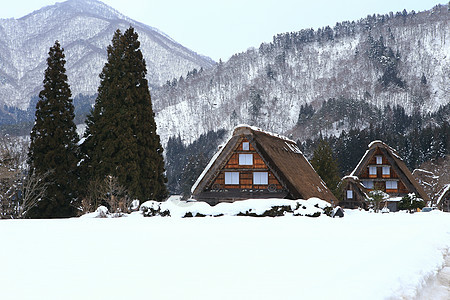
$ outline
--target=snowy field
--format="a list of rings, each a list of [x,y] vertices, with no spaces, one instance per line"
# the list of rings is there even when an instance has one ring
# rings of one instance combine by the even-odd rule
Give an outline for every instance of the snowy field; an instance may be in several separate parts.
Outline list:
[[[317,218],[288,216],[273,218],[238,217],[234,216],[196,218],[162,217],[143,218],[138,212],[123,218],[107,219],[77,218],[62,220],[0,220],[0,250],[2,261],[0,269],[0,299],[398,299],[449,299],[450,276],[442,276],[445,266],[445,258],[450,256],[450,214],[438,212],[408,214],[403,213],[376,214],[357,211],[346,211],[346,216],[340,219],[323,216]]]

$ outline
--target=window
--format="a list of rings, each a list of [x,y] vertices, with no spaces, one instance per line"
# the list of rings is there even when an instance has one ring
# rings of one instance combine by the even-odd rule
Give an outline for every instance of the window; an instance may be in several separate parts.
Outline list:
[[[351,190],[347,190],[347,199],[353,199],[353,191]]]
[[[228,185],[238,185],[239,183],[239,172],[225,172],[225,184]]]
[[[268,172],[254,172],[253,175],[253,184],[256,185],[267,185],[268,183]]]
[[[382,156],[376,156],[376,164],[382,164]]]
[[[253,154],[239,154],[239,165],[253,165]]]
[[[362,184],[368,189],[373,189],[374,187],[374,182],[372,181],[362,181]]]
[[[397,190],[398,187],[397,182],[398,181],[386,181],[386,189],[393,190]]]
[[[243,142],[242,146],[244,151],[248,151],[249,149],[249,142]]]
[[[387,175],[388,177],[390,174],[390,167],[388,166],[383,166],[382,169],[382,175],[385,176]]]
[[[373,166],[369,167],[369,175],[375,175],[376,177],[377,173],[377,167],[371,167]]]

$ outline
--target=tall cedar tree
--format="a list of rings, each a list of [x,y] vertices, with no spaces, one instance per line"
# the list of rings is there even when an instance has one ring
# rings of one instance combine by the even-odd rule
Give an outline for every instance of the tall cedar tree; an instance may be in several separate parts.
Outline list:
[[[85,156],[84,171],[89,180],[101,180],[109,175],[117,177],[121,185],[125,187],[131,197],[144,201],[152,199],[162,201],[167,195],[164,161],[162,156],[163,150],[156,129],[148,83],[145,77],[147,73],[145,61],[139,48],[140,44],[137,34],[131,26],[123,35],[119,29],[114,34],[111,45],[107,49],[108,58],[100,76],[101,80],[95,105],[87,119],[86,139],[82,146],[82,150]]]
[[[327,141],[322,139],[315,150],[312,158],[311,163],[315,170],[322,179],[326,184],[333,194],[339,199],[339,193],[338,186],[340,179],[338,165],[337,160],[333,156],[332,150],[330,146]]]
[[[77,144],[79,140],[74,122],[74,108],[71,97],[71,92],[66,74],[64,49],[62,49],[58,41],[50,49],[47,61],[48,66],[45,72],[43,84],[43,89],[39,94],[40,99],[36,105],[35,123],[31,132],[31,141],[28,156],[28,162],[31,175],[34,171],[38,176],[42,176],[48,184],[44,198],[35,206],[25,213],[28,218],[44,218],[71,217],[76,213],[74,204],[77,178],[76,174],[77,162]],[[49,176],[43,176],[49,172]]]

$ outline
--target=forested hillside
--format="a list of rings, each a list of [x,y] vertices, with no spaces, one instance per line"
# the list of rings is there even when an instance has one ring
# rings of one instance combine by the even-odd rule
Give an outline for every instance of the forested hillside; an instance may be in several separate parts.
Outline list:
[[[331,99],[347,99],[346,114],[351,116],[357,109],[364,118],[347,122],[337,111],[319,127],[338,134],[343,130],[368,127],[373,119],[366,107],[382,109],[386,106],[402,106],[407,114],[435,112],[442,105],[449,103],[450,54],[450,27],[448,23],[450,14],[447,5],[439,5],[430,10],[418,13],[405,11],[386,15],[372,15],[358,21],[337,22],[335,26],[316,30],[310,29],[276,35],[271,43],[264,43],[257,49],[253,49],[234,55],[228,62],[220,62],[212,69],[194,70],[183,77],[171,80],[153,93],[159,131],[165,144],[170,136],[179,135],[185,143],[192,142],[203,133],[220,128],[231,130],[236,124],[245,123],[258,126],[266,130],[289,135],[293,138],[305,139],[317,135],[317,126],[310,128],[297,126],[302,106],[310,105],[315,110],[319,109],[324,101]]]

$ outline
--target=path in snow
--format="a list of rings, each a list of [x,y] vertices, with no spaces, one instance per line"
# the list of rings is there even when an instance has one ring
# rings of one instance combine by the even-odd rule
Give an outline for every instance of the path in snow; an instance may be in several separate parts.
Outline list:
[[[450,252],[447,252],[444,268],[438,272],[437,276],[430,279],[425,288],[420,292],[416,298],[418,300],[426,300],[430,299],[439,300],[445,300],[450,299]]]

